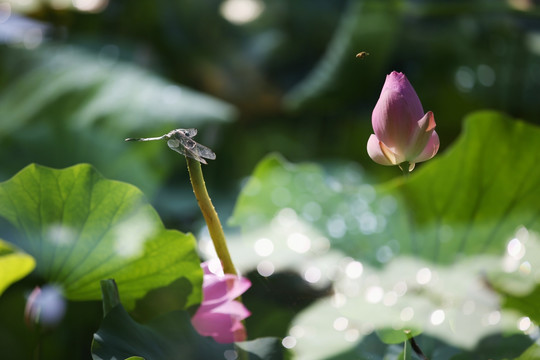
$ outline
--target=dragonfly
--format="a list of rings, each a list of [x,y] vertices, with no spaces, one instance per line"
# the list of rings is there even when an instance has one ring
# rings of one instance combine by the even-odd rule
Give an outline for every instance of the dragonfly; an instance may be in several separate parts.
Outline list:
[[[177,129],[173,130],[168,133],[158,137],[140,138],[126,138],[125,141],[150,141],[166,139],[168,147],[180,154],[198,161],[204,164],[208,164],[205,159],[213,160],[216,158],[216,154],[211,149],[196,142],[193,138],[197,133],[197,129],[193,128],[188,129]]]

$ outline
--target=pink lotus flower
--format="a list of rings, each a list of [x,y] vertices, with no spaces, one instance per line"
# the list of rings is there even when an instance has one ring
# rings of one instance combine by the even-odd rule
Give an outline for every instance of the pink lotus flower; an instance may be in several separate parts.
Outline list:
[[[424,114],[422,105],[415,91],[405,75],[394,71],[387,76],[381,94],[372,114],[372,125],[375,133],[370,136],[367,145],[368,155],[377,163],[384,165],[400,165],[407,162],[410,172],[416,163],[428,160],[435,156],[439,147],[439,138],[435,130],[436,124],[431,110]]]
[[[195,314],[191,320],[193,326],[202,336],[210,336],[220,343],[231,343],[246,340],[246,331],[241,321],[248,317],[250,314],[249,310],[241,303],[235,300],[251,286],[251,282],[246,278],[228,274],[224,274],[219,262],[208,261],[200,264],[204,271],[203,284],[203,301]]]

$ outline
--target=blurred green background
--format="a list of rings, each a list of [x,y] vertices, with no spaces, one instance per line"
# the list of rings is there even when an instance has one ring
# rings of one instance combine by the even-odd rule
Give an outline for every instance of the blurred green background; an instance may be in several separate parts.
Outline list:
[[[381,181],[395,176],[395,170],[374,165],[366,155],[365,144],[371,132],[370,117],[386,75],[394,70],[406,73],[427,110],[434,111],[443,151],[459,133],[464,115],[476,109],[495,109],[530,122],[538,121],[540,109],[537,103],[540,86],[540,23],[535,1],[267,1],[202,1],[14,0],[1,2],[0,111],[1,159],[0,179],[5,180],[29,162],[58,167],[89,161],[108,177],[128,181],[142,188],[166,212],[178,206],[167,206],[168,191],[175,192],[185,184],[184,163],[174,153],[163,150],[163,144],[125,144],[122,140],[129,136],[156,136],[177,127],[199,127],[198,140],[214,149],[219,159],[205,169],[208,185],[224,196],[238,191],[238,181],[248,175],[263,156],[276,150],[292,161],[338,159],[355,160]],[[363,59],[354,58],[362,50],[371,54]]]
[[[540,3],[532,0],[393,1],[295,0],[0,0],[0,181],[6,180],[31,162],[61,168],[83,162],[93,164],[104,176],[132,183],[144,191],[168,227],[197,233],[202,224],[188,181],[184,160],[161,143],[124,143],[126,137],[158,136],[175,128],[198,127],[197,140],[215,150],[217,159],[204,168],[207,186],[224,223],[230,214],[243,181],[266,154],[277,151],[290,161],[353,161],[361,166],[373,184],[397,177],[397,169],[378,166],[368,158],[365,148],[371,129],[371,114],[387,74],[394,70],[404,72],[418,93],[425,110],[434,112],[443,153],[459,135],[464,115],[479,109],[493,109],[532,123],[540,122]],[[283,282],[310,294],[296,304],[299,309],[324,292],[303,288],[285,275]],[[2,297],[4,310],[16,297],[16,289]],[[370,54],[362,59],[354,57],[360,50]]]

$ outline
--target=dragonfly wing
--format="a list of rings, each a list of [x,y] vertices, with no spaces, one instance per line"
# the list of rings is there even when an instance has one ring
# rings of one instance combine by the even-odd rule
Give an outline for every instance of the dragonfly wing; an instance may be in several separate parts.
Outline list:
[[[192,158],[204,164],[208,164],[207,163],[204,158],[201,157],[196,153],[184,147],[180,141],[176,139],[169,139],[167,143],[170,148],[175,151],[184,156]]]
[[[167,142],[167,146],[168,144],[169,148],[183,155],[186,155],[183,147],[181,146],[180,141],[179,141],[176,139],[170,139]]]
[[[216,159],[216,155],[211,149],[207,147],[197,143],[196,146],[195,151],[202,157],[212,160]]]
[[[200,157],[201,157],[213,160],[217,157],[216,156],[215,154],[211,149],[196,142],[192,139],[187,137],[180,137],[179,139],[180,143],[188,150],[195,154],[196,154]]]
[[[199,144],[190,138],[185,136],[177,136],[176,139],[180,142],[180,146],[182,146],[187,149],[193,150],[193,149]]]
[[[186,153],[186,157],[187,156],[196,160],[204,164],[207,164],[206,160],[197,153],[192,151],[188,149],[184,149]]]

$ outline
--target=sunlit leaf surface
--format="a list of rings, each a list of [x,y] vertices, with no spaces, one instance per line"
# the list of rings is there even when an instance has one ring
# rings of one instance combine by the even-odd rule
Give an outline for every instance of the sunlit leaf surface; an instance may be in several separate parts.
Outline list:
[[[132,307],[134,300],[140,298],[152,289],[167,285],[180,278],[184,278],[190,285],[184,295],[178,302],[186,307],[200,302],[202,274],[195,248],[195,241],[192,235],[165,229],[155,210],[148,204],[140,190],[128,184],[105,179],[91,166],[83,164],[60,170],[34,165],[28,166],[11,179],[0,184],[0,215],[15,227],[6,239],[23,249],[37,260],[35,273],[48,282],[61,285],[66,297],[72,300],[90,300],[101,299],[100,279],[115,278],[127,307]]]
[[[14,282],[22,278],[32,271],[35,266],[35,262],[33,258],[27,254],[16,250],[10,245],[0,239],[0,296],[6,288]]]
[[[540,298],[540,282],[538,278],[540,266],[540,236],[536,233],[527,231],[523,228],[508,244],[506,254],[504,258],[504,267],[498,272],[491,273],[488,278],[490,285],[494,287],[503,297],[502,303],[505,308],[517,310],[523,315],[518,322],[518,326],[523,332],[532,333],[535,328],[535,324],[540,324],[540,310],[538,306],[538,302]]]
[[[338,330],[345,348],[375,329],[419,329],[461,348],[472,348],[480,338],[503,330],[518,332],[519,315],[500,310],[498,298],[490,287],[486,274],[495,271],[510,271],[502,256],[508,251],[511,240],[539,231],[538,206],[540,195],[540,151],[533,151],[540,143],[540,131],[535,127],[492,112],[480,112],[466,119],[463,135],[453,147],[413,172],[411,177],[376,186],[366,183],[360,169],[351,165],[326,170],[315,164],[292,165],[275,156],[269,157],[259,165],[243,190],[236,206],[232,222],[242,227],[246,243],[239,242],[232,253],[244,253],[238,257],[246,270],[256,268],[261,275],[269,276],[275,271],[294,269],[315,287],[334,282],[335,296],[308,313],[315,317],[326,311],[337,311],[343,321],[316,327],[332,333]],[[308,349],[304,355],[306,359],[320,358],[314,347],[302,346],[307,337],[301,337],[297,348]],[[293,325],[302,328],[302,316]],[[318,333],[317,338],[332,338]]]

